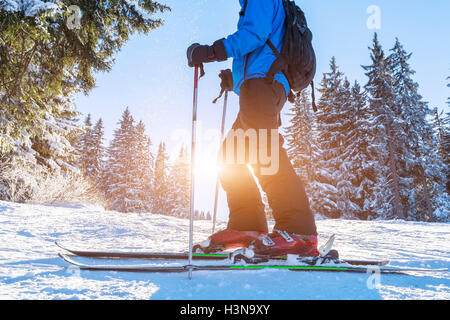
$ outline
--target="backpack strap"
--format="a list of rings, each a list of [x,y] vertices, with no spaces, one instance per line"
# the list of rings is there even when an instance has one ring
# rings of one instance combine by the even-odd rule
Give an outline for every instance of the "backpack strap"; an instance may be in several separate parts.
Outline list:
[[[266,74],[266,78],[271,84],[272,82],[273,84],[275,75],[281,72],[283,73],[287,80],[290,88],[292,88],[291,81],[290,83],[289,78],[287,75],[288,65],[285,59],[278,50],[273,44],[269,38],[266,42],[266,43],[271,49],[277,58],[276,59],[272,64],[269,70]],[[291,91],[288,98],[290,102],[291,101],[295,98],[291,89]]]
[[[269,38],[266,42],[267,44],[271,49],[277,57],[278,59],[282,59],[281,53],[278,50],[273,44]]]
[[[242,10],[239,14],[241,15],[239,16],[244,16],[245,14],[248,2],[248,0],[245,0],[244,5]]]
[[[278,50],[273,44],[269,38],[266,42],[266,43],[271,49],[275,55],[276,59],[271,66],[268,72],[267,73],[267,77],[268,79],[273,81],[274,76],[278,73],[283,71],[284,72],[287,68],[287,64],[284,58]]]

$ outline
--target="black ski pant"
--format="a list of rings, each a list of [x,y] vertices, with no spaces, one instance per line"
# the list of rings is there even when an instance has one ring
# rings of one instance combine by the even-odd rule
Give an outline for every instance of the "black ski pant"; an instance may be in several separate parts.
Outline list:
[[[262,189],[266,194],[276,222],[275,229],[281,230],[304,235],[317,235],[315,220],[308,201],[303,183],[296,173],[283,146],[284,142],[283,137],[278,133],[278,129],[281,124],[280,113],[287,99],[284,87],[278,82],[269,83],[266,78],[258,78],[245,81],[240,90],[240,108],[237,118],[222,147],[220,155],[221,163],[220,178],[221,184],[227,195],[229,210],[229,217],[228,228],[243,231],[258,231],[267,232],[268,228],[265,213],[260,191],[253,176],[257,178]],[[225,143],[237,129],[247,130],[251,129],[259,133],[263,128],[269,135],[266,141],[258,139],[257,149],[265,148],[272,159],[277,156],[278,167],[275,173],[269,174],[263,174],[263,169],[268,167],[267,162],[263,162],[258,158],[257,163],[251,162],[254,176],[250,170],[248,164],[237,161],[237,155],[232,162],[224,157],[230,146]],[[275,141],[279,142],[278,154],[270,154],[272,135],[276,133]],[[247,138],[245,146],[246,152],[251,152],[250,148],[254,147]],[[246,154],[245,160],[250,160],[250,155]],[[238,151],[236,146],[233,152]]]

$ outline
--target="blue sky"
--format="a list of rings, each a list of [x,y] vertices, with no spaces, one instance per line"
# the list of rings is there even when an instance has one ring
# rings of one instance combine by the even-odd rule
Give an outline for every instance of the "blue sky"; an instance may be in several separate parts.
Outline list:
[[[235,32],[240,5],[238,0],[159,0],[171,7],[173,12],[164,13],[165,25],[146,36],[135,35],[116,57],[112,72],[97,74],[97,86],[88,96],[78,95],[76,101],[77,109],[86,114],[90,112],[95,120],[101,117],[104,121],[106,137],[109,141],[123,110],[128,106],[135,119],[144,121],[156,151],[157,146],[161,141],[165,141],[172,155],[176,155],[181,144],[189,140],[192,114],[192,100],[193,70],[187,67],[185,49],[192,43],[212,44],[216,40]],[[341,69],[352,83],[356,79],[363,85],[367,82],[361,65],[371,64],[368,49],[376,31],[385,50],[391,49],[397,36],[408,52],[414,52],[410,62],[416,72],[415,79],[420,84],[420,92],[431,106],[448,111],[446,101],[450,94],[446,79],[450,74],[450,20],[448,16],[450,9],[450,1],[446,0],[395,0],[339,0],[298,0],[295,2],[305,10],[310,27],[314,34],[314,43],[318,60],[318,72],[315,81],[320,82],[323,72],[327,72],[330,59],[334,55]],[[222,111],[222,100],[215,106],[211,102],[220,92],[218,74],[221,69],[231,68],[231,61],[206,65],[206,75],[200,82],[199,94],[200,148],[196,206],[200,210],[213,210],[214,171],[206,165],[212,162],[216,151]],[[381,14],[381,28],[377,30],[367,28],[368,13],[367,8],[373,5],[379,7]],[[238,109],[238,98],[231,93],[227,118],[227,128],[231,126]],[[225,197],[221,193],[220,218],[227,218]],[[288,103],[284,110],[285,114],[291,107]],[[284,114],[285,125],[288,119]]]

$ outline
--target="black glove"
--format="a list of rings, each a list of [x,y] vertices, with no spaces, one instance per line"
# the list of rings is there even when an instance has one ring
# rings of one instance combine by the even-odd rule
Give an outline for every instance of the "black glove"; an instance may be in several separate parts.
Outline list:
[[[224,61],[228,59],[227,54],[222,40],[217,40],[212,46],[202,45],[196,43],[191,45],[187,50],[187,55],[188,63],[189,67],[193,67],[196,65],[201,65],[202,63],[206,63],[220,61]]]
[[[233,75],[231,70],[229,69],[225,69],[227,70],[221,70],[219,77],[221,78],[221,82],[220,87],[221,85],[221,90],[226,91],[233,91],[233,86],[234,88],[233,81]]]
[[[227,70],[221,70],[219,77],[221,78],[221,82],[220,87],[221,85],[221,91],[219,96],[214,100],[213,99],[213,103],[216,103],[222,96],[224,92],[229,91],[233,91],[233,78],[232,71],[229,69],[225,69]]]

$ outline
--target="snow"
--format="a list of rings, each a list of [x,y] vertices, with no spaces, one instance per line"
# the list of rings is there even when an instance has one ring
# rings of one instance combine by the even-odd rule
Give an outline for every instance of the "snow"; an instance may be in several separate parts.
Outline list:
[[[104,210],[98,206],[79,204],[67,204],[56,206],[21,204],[0,201],[0,299],[251,299],[432,299],[450,299],[450,276],[449,272],[405,275],[380,275],[380,285],[375,288],[367,284],[375,283],[372,275],[319,272],[293,272],[286,270],[257,270],[251,271],[197,272],[193,273],[193,280],[189,281],[186,274],[156,274],[80,271],[59,259],[56,254],[61,251],[52,243],[57,240],[68,246],[84,249],[116,249],[142,251],[185,251],[188,243],[188,221],[166,216],[147,214],[123,214]],[[450,264],[450,225],[399,221],[355,221],[339,219],[318,221],[321,243],[332,233],[337,233],[336,247],[344,258],[381,259],[390,258],[393,266],[428,268],[448,268]],[[195,242],[204,240],[212,229],[209,221],[195,221]],[[81,258],[76,261],[104,264],[112,262]],[[151,263],[147,261],[131,261],[127,263]],[[225,228],[225,223],[221,222],[218,228]]]

